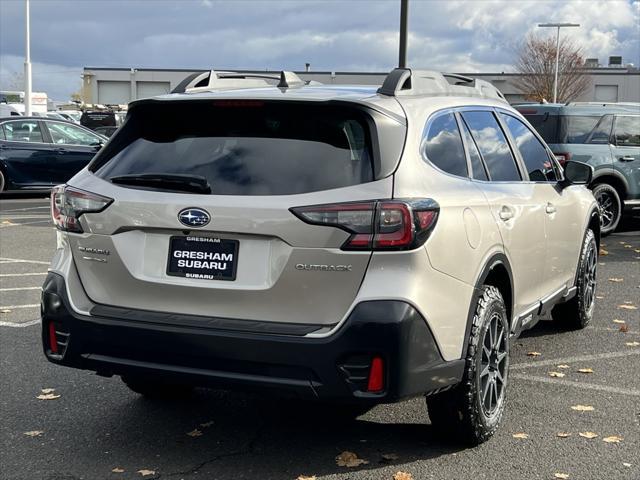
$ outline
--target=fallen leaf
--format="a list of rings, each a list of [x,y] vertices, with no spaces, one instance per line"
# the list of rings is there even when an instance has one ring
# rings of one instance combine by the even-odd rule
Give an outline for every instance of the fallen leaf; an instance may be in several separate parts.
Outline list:
[[[571,366],[564,364],[560,364],[562,365],[557,365],[557,368],[562,369],[569,369],[570,367]]]
[[[1,308],[0,313],[11,313],[12,310],[10,309],[2,309]]]
[[[602,248],[600,248],[599,255],[601,256],[605,256],[609,254],[610,253],[606,250]]]
[[[301,476],[297,477],[297,480],[316,480],[317,477],[315,475],[311,476],[299,475]]]
[[[609,282],[620,283],[624,281],[624,279],[622,278],[610,278],[607,280],[611,281]]]
[[[156,473],[156,472],[152,470],[142,469],[137,471],[140,475],[144,477],[145,476],[155,475]]]
[[[200,430],[196,429],[193,430],[187,433],[188,436],[194,437],[198,437],[203,435],[203,434]]]
[[[413,478],[411,474],[406,472],[399,471],[395,473],[393,477],[393,480],[413,480]]]
[[[626,304],[622,304],[620,305],[616,308],[621,309],[635,310],[638,308],[634,305]]]
[[[528,439],[529,437],[529,435],[525,433],[515,433],[517,434],[513,434],[512,437],[518,439]]]
[[[25,435],[32,437],[36,437],[41,435],[45,432],[36,430],[34,431],[32,431],[24,432]]]
[[[567,438],[571,436],[573,434],[566,432],[558,432],[557,435],[557,437],[562,438]]]
[[[349,467],[350,468],[370,463],[368,461],[357,457],[357,454],[349,451],[344,451],[335,458],[336,464],[339,466]]]
[[[41,389],[41,393],[46,394],[52,393],[56,390],[53,388],[44,388],[46,389]]]
[[[117,467],[116,467],[111,470],[114,473],[124,473],[125,471],[124,469]]]
[[[579,432],[579,436],[589,439],[592,439],[598,437],[598,434],[594,432],[590,432],[588,431],[586,432]]]
[[[214,425],[214,421],[207,421],[209,422],[202,423],[201,422],[200,427],[207,428],[212,427],[210,426]]]
[[[640,253],[640,249],[635,249],[633,250],[637,253]]]
[[[385,454],[382,454],[382,459],[385,461],[389,461],[387,462],[398,460],[399,456],[397,454],[393,453],[389,453]]]
[[[628,332],[629,328],[627,324],[622,324],[619,328],[619,332],[626,333]]]
[[[593,411],[595,410],[593,406],[577,405],[573,406],[571,406],[571,409],[578,411]]]
[[[640,346],[640,342],[634,341],[632,342],[626,342],[625,345],[634,347],[635,346]]]
[[[61,397],[60,396],[52,393],[48,393],[50,394],[42,394],[37,396],[36,398],[42,400],[53,400]]]
[[[542,354],[540,352],[532,351],[527,353],[527,356],[533,356],[531,357],[537,356],[541,356]]]
[[[632,465],[631,463],[623,462],[623,466],[627,467],[631,467]]]
[[[620,324],[625,324],[625,321],[623,320],[617,319],[613,319],[613,323]]]
[[[554,476],[555,478],[560,479],[567,479],[569,478],[569,474],[563,473],[555,473]]]
[[[600,295],[596,295],[596,299],[604,299],[605,297]]]
[[[619,443],[624,439],[621,437],[616,435],[612,435],[614,436],[611,436],[603,438],[603,441],[607,443]]]
[[[552,371],[550,371],[549,374],[549,376],[554,377],[561,378],[565,376],[565,374],[560,372]]]
[[[589,368],[581,368],[576,371],[580,373],[587,374],[594,373],[593,369]]]
[[[633,248],[632,245],[627,244],[623,247],[626,248]]]

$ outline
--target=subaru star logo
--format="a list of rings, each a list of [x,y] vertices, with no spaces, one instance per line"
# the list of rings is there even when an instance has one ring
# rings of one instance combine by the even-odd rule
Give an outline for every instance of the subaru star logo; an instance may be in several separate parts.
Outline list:
[[[178,218],[181,223],[187,226],[194,227],[201,227],[207,225],[210,221],[211,217],[205,210],[197,208],[185,208],[178,214]]]

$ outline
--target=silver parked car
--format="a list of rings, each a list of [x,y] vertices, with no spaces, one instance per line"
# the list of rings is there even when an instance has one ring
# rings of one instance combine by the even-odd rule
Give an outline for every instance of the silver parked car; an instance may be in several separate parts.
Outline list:
[[[600,221],[596,200],[584,186],[591,180],[592,167],[568,161],[563,171],[537,133],[494,87],[483,81],[438,72],[395,69],[380,87],[308,85],[284,71],[277,86],[242,89],[188,91],[132,102],[127,120],[87,168],[52,193],[52,214],[58,230],[58,247],[42,290],[43,348],[50,362],[121,377],[130,388],[144,395],[178,394],[196,386],[260,389],[343,405],[338,410],[358,412],[373,405],[425,394],[432,424],[475,445],[494,434],[505,409],[510,342],[548,313],[577,329],[589,323],[594,309]]]

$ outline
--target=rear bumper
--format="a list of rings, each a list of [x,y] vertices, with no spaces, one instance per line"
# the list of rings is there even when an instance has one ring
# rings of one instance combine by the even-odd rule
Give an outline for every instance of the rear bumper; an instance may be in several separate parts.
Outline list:
[[[127,314],[118,319],[111,311],[109,316],[81,315],[71,309],[63,276],[50,272],[43,286],[42,303],[42,336],[45,355],[52,363],[95,371],[102,375],[158,375],[169,381],[227,389],[273,390],[277,393],[332,400],[390,403],[410,396],[433,393],[453,386],[461,380],[464,368],[464,359],[445,363],[424,319],[411,305],[400,301],[372,301],[359,304],[335,334],[325,338],[223,329],[215,322],[203,322],[203,326],[168,323],[165,315],[159,314],[158,321],[153,321],[153,312],[147,312],[143,315]],[[366,391],[371,360],[376,355],[384,360],[384,390],[374,393]],[[58,354],[52,353],[49,334],[52,323],[57,332]]]

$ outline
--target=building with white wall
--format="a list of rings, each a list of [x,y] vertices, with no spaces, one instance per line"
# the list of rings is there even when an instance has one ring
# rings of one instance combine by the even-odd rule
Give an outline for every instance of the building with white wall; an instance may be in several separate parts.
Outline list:
[[[168,93],[190,74],[205,69],[164,69],[84,67],[82,96],[86,103],[99,104],[126,104],[133,100]],[[574,101],[619,102],[640,102],[640,70],[628,67],[597,67],[586,69],[584,74],[590,76],[591,84],[588,92]],[[326,84],[348,84],[381,85],[387,73],[355,72],[302,71],[296,73],[304,80],[313,80]],[[519,73],[463,73],[463,75],[480,78],[489,81],[499,89],[510,102],[525,101],[526,95],[515,86]],[[277,74],[280,72],[248,71],[242,73],[268,73]]]

